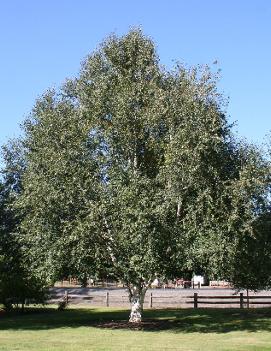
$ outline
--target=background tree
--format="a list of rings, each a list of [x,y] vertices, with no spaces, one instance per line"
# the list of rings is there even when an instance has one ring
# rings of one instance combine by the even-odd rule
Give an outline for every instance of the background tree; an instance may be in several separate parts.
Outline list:
[[[17,203],[24,218],[20,229],[24,232],[24,244],[30,254],[31,266],[36,275],[52,281],[66,274],[94,274],[107,275],[123,281],[129,290],[132,307],[130,322],[140,322],[145,293],[155,277],[170,278],[186,272],[200,269],[212,274],[226,274],[228,260],[235,253],[239,235],[244,235],[256,213],[243,202],[240,210],[242,194],[240,184],[257,183],[252,172],[243,171],[239,155],[239,148],[233,139],[223,109],[223,102],[217,91],[215,78],[207,67],[188,69],[179,65],[173,71],[167,72],[161,67],[153,42],[138,30],[133,30],[122,37],[111,36],[91,55],[85,60],[78,78],[66,82],[59,94],[48,92],[37,103],[32,114],[25,124],[25,140],[27,167],[23,177],[23,191]],[[251,204],[257,195],[256,188],[250,187],[245,199]]]
[[[242,234],[236,236],[235,241],[234,252],[229,260],[230,265],[226,275],[228,280],[238,289],[255,290],[265,289],[270,287],[270,277],[271,261],[270,250],[271,246],[270,207],[270,163],[264,155],[264,152],[256,147],[243,142],[239,147],[239,152],[240,168],[239,177],[232,188],[235,195],[236,209],[231,218],[237,229]]]
[[[271,246],[270,232],[271,228],[271,224],[270,211],[269,213],[263,214],[254,222],[252,227],[253,231],[250,235],[242,236],[238,242],[237,248],[229,280],[231,281],[235,288],[242,290],[243,289],[255,291],[270,288],[270,280],[271,258],[270,252]]]
[[[31,273],[28,269],[26,261],[23,252],[18,230],[18,226],[20,222],[20,218],[19,214],[14,207],[14,204],[21,191],[21,176],[25,167],[22,144],[18,141],[14,140],[7,145],[3,147],[3,153],[5,165],[2,169],[2,177],[0,183],[0,302],[7,308],[12,308],[12,306],[21,304],[23,309],[27,299],[32,299],[32,301],[43,302],[45,297],[45,289],[42,283],[33,277]]]

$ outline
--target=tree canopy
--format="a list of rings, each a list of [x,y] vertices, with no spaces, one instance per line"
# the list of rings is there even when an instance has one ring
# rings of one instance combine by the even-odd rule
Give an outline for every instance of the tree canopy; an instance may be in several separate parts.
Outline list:
[[[248,145],[244,148],[234,140],[226,115],[222,97],[217,90],[216,79],[208,67],[187,68],[179,64],[170,72],[160,65],[154,42],[138,30],[133,30],[121,37],[111,36],[83,62],[79,77],[65,83],[59,92],[48,91],[37,102],[30,117],[25,121],[24,154],[26,165],[22,178],[23,190],[17,201],[17,208],[21,215],[20,231],[32,270],[39,277],[52,282],[70,273],[81,277],[99,275],[122,280],[129,290],[132,304],[131,321],[140,321],[145,291],[157,276],[167,279],[189,272],[204,272],[214,276],[233,278],[232,267],[241,241],[254,235],[253,226],[261,227],[261,215],[268,205],[268,165],[257,151]]]

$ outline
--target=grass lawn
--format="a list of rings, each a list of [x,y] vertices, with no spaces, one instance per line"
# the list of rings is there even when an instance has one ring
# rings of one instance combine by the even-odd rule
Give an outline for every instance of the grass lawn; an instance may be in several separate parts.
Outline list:
[[[0,351],[7,351],[23,350],[32,351],[86,351],[91,350],[102,351],[169,350],[197,350],[216,351],[225,350],[260,351],[271,350],[271,309],[238,310],[234,309],[202,309],[194,310],[190,309],[176,310],[148,310],[144,312],[145,321],[142,326],[132,330],[127,323],[128,310],[111,309],[70,308],[61,312],[53,308],[39,308],[27,310],[25,314],[0,314]]]

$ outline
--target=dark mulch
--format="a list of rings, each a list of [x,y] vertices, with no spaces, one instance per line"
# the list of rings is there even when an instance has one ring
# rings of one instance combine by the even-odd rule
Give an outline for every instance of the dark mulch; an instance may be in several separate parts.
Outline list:
[[[95,327],[107,329],[120,329],[141,330],[149,330],[153,331],[160,330],[165,330],[171,328],[172,328],[173,324],[172,321],[168,320],[161,320],[159,321],[155,320],[151,320],[143,321],[139,323],[133,323],[126,321],[122,320],[124,321],[105,321],[97,323],[94,324]]]

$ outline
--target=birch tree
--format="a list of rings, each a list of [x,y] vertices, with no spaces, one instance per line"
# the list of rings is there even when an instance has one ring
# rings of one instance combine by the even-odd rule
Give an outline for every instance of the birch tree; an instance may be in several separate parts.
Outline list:
[[[186,68],[178,63],[173,71],[167,71],[160,65],[154,42],[137,29],[121,37],[112,36],[103,42],[97,50],[84,61],[78,78],[66,82],[59,93],[48,92],[37,103],[32,114],[25,124],[25,139],[27,166],[23,179],[23,194],[17,203],[24,215],[22,230],[25,234],[25,245],[32,259],[32,269],[52,281],[64,274],[104,274],[123,281],[129,292],[131,304],[130,322],[141,322],[145,294],[155,277],[170,278],[199,268],[214,274],[225,272],[224,264],[234,251],[235,236],[243,230],[237,223],[244,225],[249,219],[238,211],[237,195],[233,190],[240,177],[240,165],[237,146],[233,139],[225,114],[223,101],[217,91],[215,78],[207,67]]]

